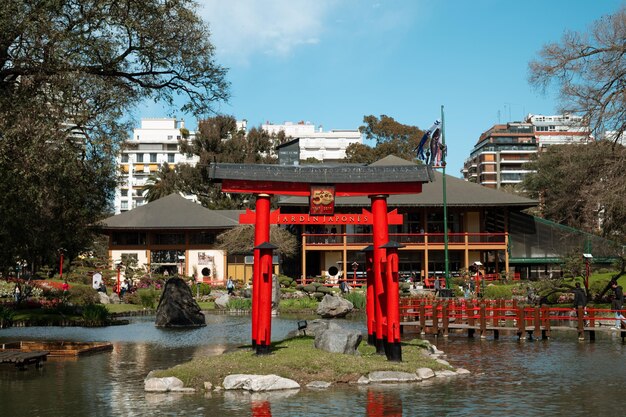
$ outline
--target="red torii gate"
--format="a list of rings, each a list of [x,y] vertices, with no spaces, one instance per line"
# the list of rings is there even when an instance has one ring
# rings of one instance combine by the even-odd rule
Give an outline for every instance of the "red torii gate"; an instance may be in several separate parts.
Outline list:
[[[367,307],[368,343],[375,343],[378,353],[385,353],[389,361],[402,361],[399,320],[398,249],[403,246],[389,241],[388,224],[397,224],[399,215],[395,211],[388,214],[387,197],[392,194],[416,194],[422,192],[422,183],[431,181],[432,176],[429,168],[424,165],[384,166],[303,166],[257,165],[214,163],[209,166],[210,180],[222,183],[222,191],[228,193],[247,193],[256,195],[256,211],[248,211],[240,216],[240,223],[255,223],[252,313],[252,344],[258,354],[270,354],[271,333],[272,253],[275,247],[269,243],[269,228],[271,223],[286,223],[279,210],[270,214],[270,199],[272,195],[292,195],[310,197],[310,213],[308,217],[313,225],[316,216],[334,215],[334,197],[367,196],[371,199],[371,213],[364,211],[360,215],[369,219],[361,224],[372,224],[373,244],[367,254]],[[346,223],[339,216],[335,224]]]

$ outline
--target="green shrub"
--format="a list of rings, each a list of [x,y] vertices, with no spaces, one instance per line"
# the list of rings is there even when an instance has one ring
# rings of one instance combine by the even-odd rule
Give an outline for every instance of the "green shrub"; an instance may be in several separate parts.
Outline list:
[[[315,310],[318,305],[318,301],[312,298],[305,297],[305,298],[281,300],[279,304],[279,310],[285,312],[289,311],[308,310]]]
[[[366,305],[366,299],[365,295],[361,292],[357,292],[353,291],[351,292],[343,295],[344,298],[352,303],[356,309],[364,309]]]
[[[7,306],[0,305],[0,328],[10,327],[12,324],[15,313],[14,310]]]
[[[312,293],[316,291],[316,287],[313,285],[312,284],[308,284],[303,287],[302,290],[308,293]]]
[[[322,300],[325,294],[321,292],[315,292],[310,295],[315,298],[315,299],[319,301]]]
[[[252,308],[252,300],[247,298],[230,298],[226,306],[228,310],[251,310]]]
[[[322,285],[316,288],[316,292],[318,292],[324,294],[331,294],[333,293],[333,289]]]
[[[300,284],[297,284],[295,287],[296,290],[298,290],[302,291],[304,289],[304,285]]]
[[[606,288],[610,280],[611,279],[607,278],[605,279],[598,279],[590,283],[589,288],[591,299],[593,299]],[[605,298],[612,292],[608,291],[605,295]]]
[[[207,296],[211,294],[211,289],[212,289],[210,285],[206,283],[201,283],[199,284],[199,288],[195,289],[198,291],[199,289],[199,295],[202,296]]]
[[[490,285],[485,288],[484,297],[486,299],[511,299],[513,294],[511,288],[507,286],[497,285]]]
[[[123,299],[122,301],[127,304],[141,305],[141,299],[140,299],[138,291],[131,292],[133,293],[128,292],[124,294]]]
[[[137,290],[141,305],[147,308],[151,308],[151,309],[155,308],[158,300],[160,296],[160,292],[152,288],[145,288]]]
[[[89,304],[85,305],[82,311],[82,315],[84,322],[86,326],[98,326],[107,324],[110,314],[108,310],[105,305],[99,304]]]
[[[278,276],[278,280],[280,287],[285,287],[283,288],[291,287],[292,283],[295,282],[292,278],[282,275],[280,276]]]
[[[69,290],[69,300],[72,304],[82,306],[99,303],[99,297],[96,290],[90,287],[78,286],[71,286]]]

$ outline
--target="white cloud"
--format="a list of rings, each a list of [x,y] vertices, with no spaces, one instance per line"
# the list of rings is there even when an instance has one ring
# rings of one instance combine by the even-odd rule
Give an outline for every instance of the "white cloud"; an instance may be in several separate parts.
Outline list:
[[[212,35],[212,40],[219,56],[234,63],[246,63],[253,54],[264,54],[282,57],[290,55],[299,45],[318,44],[325,29],[324,26],[327,13],[336,5],[336,1],[282,0],[200,0],[200,13],[209,24]]]

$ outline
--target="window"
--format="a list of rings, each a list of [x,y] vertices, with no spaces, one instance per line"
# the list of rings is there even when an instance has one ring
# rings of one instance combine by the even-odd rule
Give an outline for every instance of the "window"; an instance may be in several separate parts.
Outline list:
[[[175,154],[168,154],[168,163],[174,163],[175,161]]]
[[[173,138],[173,136],[172,135],[168,135],[167,138],[168,140],[172,140]]]
[[[121,196],[123,197],[127,197],[128,195],[128,189],[122,189],[121,192]]]
[[[146,234],[138,232],[115,232],[112,236],[112,244],[114,245],[137,246],[146,244]]]
[[[204,244],[211,244],[215,243],[215,241],[216,233],[211,231],[209,232],[200,232],[194,233],[190,235],[190,244],[197,244],[195,245]]]
[[[138,153],[137,156],[137,162],[141,162],[141,164],[144,160],[144,155],[142,153]]]
[[[157,161],[157,154],[155,153],[151,153],[150,156],[150,162],[152,163],[156,163]]]
[[[185,235],[182,233],[157,233],[155,236],[155,244],[160,245],[168,245],[181,244],[185,244]]]
[[[122,154],[121,158],[121,162],[123,163],[127,163],[129,162],[129,158],[128,154],[124,153],[125,154]]]
[[[121,207],[120,207],[122,211],[127,211],[128,209],[128,201],[124,200],[125,201],[121,201]]]

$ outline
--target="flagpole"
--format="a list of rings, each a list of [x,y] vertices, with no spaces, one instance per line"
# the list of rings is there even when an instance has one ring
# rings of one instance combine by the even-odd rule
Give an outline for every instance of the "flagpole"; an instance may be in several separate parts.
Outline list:
[[[441,130],[442,156],[441,161],[443,177],[442,185],[443,189],[443,215],[444,219],[443,223],[444,227],[444,251],[445,273],[445,284],[447,290],[451,290],[451,286],[449,272],[448,233],[447,201],[446,178],[446,164],[445,159],[446,155],[445,136],[444,107],[445,106],[441,105]],[[446,291],[451,295],[452,295],[452,291]]]

